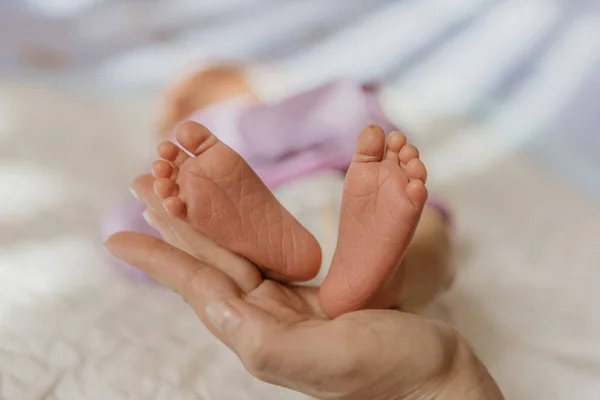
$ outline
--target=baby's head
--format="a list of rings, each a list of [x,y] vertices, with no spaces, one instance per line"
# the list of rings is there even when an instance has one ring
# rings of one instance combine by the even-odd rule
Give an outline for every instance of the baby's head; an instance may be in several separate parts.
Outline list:
[[[220,65],[198,70],[186,75],[182,76],[167,86],[159,114],[158,129],[161,136],[166,135],[181,121],[199,110],[226,99],[243,95],[255,97],[251,87],[246,80],[242,68],[230,65]]]

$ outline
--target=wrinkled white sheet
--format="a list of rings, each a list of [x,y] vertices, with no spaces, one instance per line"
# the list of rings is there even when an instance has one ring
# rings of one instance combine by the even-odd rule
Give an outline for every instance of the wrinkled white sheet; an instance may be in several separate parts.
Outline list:
[[[98,222],[110,199],[125,192],[130,178],[145,164],[154,144],[149,136],[153,103],[150,96],[100,100],[35,86],[1,83],[0,90],[0,390],[6,400],[57,399],[302,399],[300,395],[252,380],[232,354],[209,335],[181,300],[162,288],[131,283],[110,268],[98,237]],[[505,391],[507,399],[598,400],[600,393],[600,320],[598,313],[600,270],[600,207],[567,184],[557,180],[519,154],[510,152],[491,164],[433,181],[434,191],[448,199],[456,214],[457,262],[460,270],[454,289],[431,311],[452,323],[469,338]],[[339,178],[327,175],[288,186],[277,194],[331,249],[340,190]],[[465,161],[459,146],[454,156],[444,158],[451,170],[453,161]],[[423,139],[425,156],[438,153]]]

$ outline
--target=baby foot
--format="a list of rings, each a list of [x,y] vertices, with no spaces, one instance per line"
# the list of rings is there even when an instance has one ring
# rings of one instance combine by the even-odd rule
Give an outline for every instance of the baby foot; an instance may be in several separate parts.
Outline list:
[[[321,261],[321,251],[316,239],[283,207],[241,156],[223,143],[205,127],[193,122],[186,122],[177,129],[176,139],[185,151],[170,141],[162,142],[158,148],[158,154],[162,159],[153,164],[154,188],[157,195],[163,199],[163,206],[171,216],[186,220],[199,231],[220,245],[275,273],[278,278],[282,276],[292,280],[309,280],[317,274]]]
[[[414,146],[406,144],[406,137],[399,132],[392,132],[386,140],[384,132],[378,126],[369,126],[362,131],[357,140],[354,158],[346,176],[337,247],[332,262],[331,269],[320,290],[320,297],[323,308],[328,315],[333,317],[362,308],[373,299],[392,278],[394,272],[400,264],[413,235],[427,198],[425,184],[427,173],[424,165],[419,158],[418,150]]]

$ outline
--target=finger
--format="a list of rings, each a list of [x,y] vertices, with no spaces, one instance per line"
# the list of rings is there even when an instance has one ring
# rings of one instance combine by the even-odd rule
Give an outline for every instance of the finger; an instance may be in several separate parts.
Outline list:
[[[239,299],[242,295],[242,291],[230,278],[220,271],[207,265],[184,252],[156,238],[133,232],[120,232],[113,235],[106,241],[105,246],[112,254],[144,272],[159,282],[178,293],[194,310],[206,326],[222,341],[227,344],[221,332],[206,318],[206,307],[209,303],[222,301],[226,299]]]
[[[105,244],[108,250],[117,257],[138,268],[166,286],[177,292],[188,302],[205,306],[207,302],[222,298],[239,297],[242,293],[232,280],[224,274],[180,250],[153,237],[133,232],[120,232],[111,236]],[[197,285],[207,286],[197,293]]]
[[[174,238],[174,242],[164,236],[172,245],[179,247],[177,243],[182,244],[190,255],[220,270],[232,279],[241,288],[243,292],[248,293],[255,289],[263,281],[259,269],[252,263],[246,259],[220,246],[199,232],[185,221],[174,218],[166,212],[162,205],[162,201],[153,190],[153,177],[147,174],[138,176],[132,184],[132,189],[141,201],[147,204],[149,209],[170,228],[169,238]]]
[[[248,370],[258,378],[271,383],[293,387],[285,383],[293,379],[304,381],[305,377],[294,375],[315,358],[319,361],[323,361],[318,355],[323,353],[329,345],[327,338],[314,329],[314,325],[321,325],[318,321],[307,329],[282,323],[275,317],[254,304],[242,300],[242,294],[230,278],[216,269],[210,267],[180,250],[153,237],[131,232],[120,232],[110,237],[105,244],[111,253],[143,271],[180,294],[212,332],[238,355]]]
[[[189,254],[191,254],[191,249],[185,243],[180,240],[178,236],[168,224],[157,214],[150,209],[144,211],[143,216],[147,223],[152,227],[158,231],[159,233],[168,243]]]

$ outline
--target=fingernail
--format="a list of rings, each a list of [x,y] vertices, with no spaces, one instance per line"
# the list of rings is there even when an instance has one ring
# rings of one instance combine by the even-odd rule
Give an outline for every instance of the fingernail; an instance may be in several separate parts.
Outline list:
[[[105,251],[106,250],[109,254],[112,254],[112,252],[110,248],[109,248],[107,244],[109,242],[107,241],[103,243],[103,247]]]
[[[134,197],[135,199],[139,200],[139,197],[133,188],[130,187],[129,189],[131,193]]]
[[[227,336],[231,337],[241,322],[239,315],[233,309],[223,302],[219,301],[215,301],[208,304],[206,308],[206,313],[208,318],[215,327],[216,328]]]
[[[151,218],[149,214],[149,211],[146,209],[143,213],[142,215],[144,219],[148,224],[149,226],[153,227],[153,223]]]

